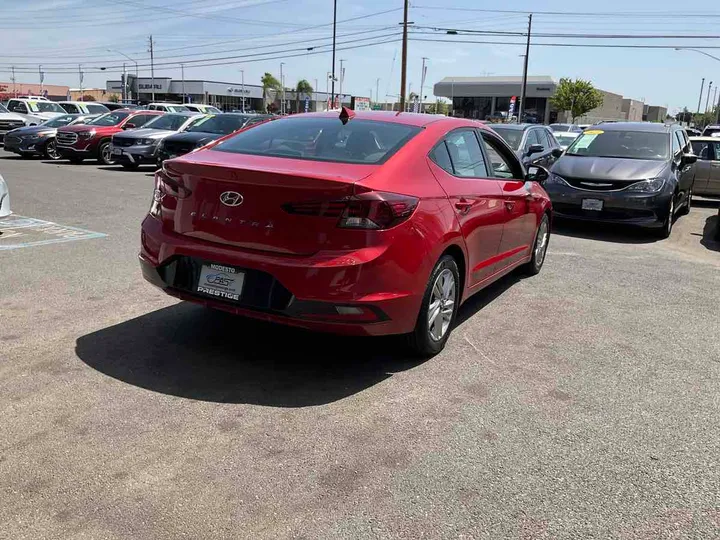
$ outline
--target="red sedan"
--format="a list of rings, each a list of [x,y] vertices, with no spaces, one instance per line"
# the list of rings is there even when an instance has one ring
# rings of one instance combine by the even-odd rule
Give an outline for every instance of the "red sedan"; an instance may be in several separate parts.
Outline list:
[[[346,111],[297,115],[262,124],[226,137],[192,153],[166,162],[156,176],[152,206],[142,225],[140,261],[144,277],[173,296],[242,315],[329,332],[370,335],[407,334],[411,345],[420,355],[434,355],[444,348],[460,304],[484,287],[520,266],[533,275],[542,268],[550,233],[551,202],[538,183],[529,178],[512,150],[493,131],[474,121],[430,115]]]

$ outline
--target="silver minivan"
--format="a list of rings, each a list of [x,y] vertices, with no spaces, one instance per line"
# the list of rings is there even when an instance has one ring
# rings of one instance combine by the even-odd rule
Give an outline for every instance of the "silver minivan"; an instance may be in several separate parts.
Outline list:
[[[696,173],[693,190],[693,194],[703,196],[720,197],[720,137],[704,137],[691,137],[690,139],[694,152],[698,157],[695,168]]]

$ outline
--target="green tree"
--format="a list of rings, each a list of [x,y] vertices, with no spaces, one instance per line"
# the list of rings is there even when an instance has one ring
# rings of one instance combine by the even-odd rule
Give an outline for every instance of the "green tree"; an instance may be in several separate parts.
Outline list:
[[[310,96],[313,94],[314,90],[310,83],[305,79],[301,79],[297,84],[294,90],[296,97],[296,112],[300,112],[300,106],[301,96],[303,100],[305,96]]]
[[[558,111],[570,111],[571,116],[570,121],[572,123],[579,117],[591,110],[601,106],[603,103],[603,96],[601,92],[594,88],[591,82],[581,79],[577,79],[561,78],[557,88],[555,94],[551,99],[551,103]]]
[[[269,94],[270,90],[274,90],[277,96],[282,90],[282,86],[278,79],[274,77],[271,73],[267,72],[261,77],[261,81],[263,90],[263,99],[267,109]]]
[[[679,122],[685,122],[689,123],[692,122],[693,118],[693,114],[689,112],[688,108],[686,107],[685,106],[681,112],[677,114],[675,119]]]
[[[108,99],[108,101],[113,103],[117,103],[119,102],[119,98],[117,94],[111,94]]]

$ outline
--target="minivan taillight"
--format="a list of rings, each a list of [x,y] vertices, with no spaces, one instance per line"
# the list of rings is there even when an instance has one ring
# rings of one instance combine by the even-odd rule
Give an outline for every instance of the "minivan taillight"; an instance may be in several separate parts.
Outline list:
[[[407,220],[418,206],[419,198],[385,192],[369,191],[334,201],[312,201],[284,204],[283,209],[290,214],[331,218],[339,218],[337,226],[341,228],[383,230],[393,227]]]

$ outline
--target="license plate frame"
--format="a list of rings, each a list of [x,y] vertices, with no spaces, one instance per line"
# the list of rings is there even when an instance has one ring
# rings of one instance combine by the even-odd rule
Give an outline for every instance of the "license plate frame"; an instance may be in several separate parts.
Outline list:
[[[599,212],[603,210],[604,206],[604,201],[601,199],[582,199],[581,206],[582,210],[585,210]]]
[[[245,282],[245,271],[236,267],[207,262],[201,264],[200,271],[194,289],[196,293],[206,297],[237,302],[241,300]]]

